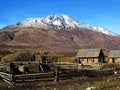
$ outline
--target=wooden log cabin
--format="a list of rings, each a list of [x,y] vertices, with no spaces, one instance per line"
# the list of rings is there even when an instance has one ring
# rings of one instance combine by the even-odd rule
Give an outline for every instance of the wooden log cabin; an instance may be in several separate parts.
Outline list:
[[[77,63],[83,63],[81,64],[85,65],[98,64],[106,62],[104,61],[105,57],[105,56],[102,50],[103,49],[80,49],[77,54],[76,56],[77,60]]]
[[[120,50],[111,50],[109,54],[108,55],[108,63],[120,63]]]

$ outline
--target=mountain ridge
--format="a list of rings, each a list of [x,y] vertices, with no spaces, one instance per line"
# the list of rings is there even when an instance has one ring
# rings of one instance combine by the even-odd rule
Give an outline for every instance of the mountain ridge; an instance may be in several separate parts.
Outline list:
[[[97,27],[89,25],[84,24],[79,22],[75,20],[69,16],[64,14],[53,14],[55,15],[44,16],[46,17],[34,18],[29,18],[17,23],[13,25],[11,25],[5,28],[16,27],[36,27],[40,25],[42,25],[46,27],[46,26],[52,29],[57,30],[63,29],[64,30],[68,30],[72,28],[80,29],[83,28],[83,29],[87,28],[87,29],[103,33],[108,35],[117,36],[118,36],[118,35],[105,28],[101,27]]]

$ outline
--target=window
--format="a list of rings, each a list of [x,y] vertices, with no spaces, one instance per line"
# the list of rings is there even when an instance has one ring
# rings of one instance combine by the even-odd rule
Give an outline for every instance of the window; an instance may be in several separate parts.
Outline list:
[[[119,58],[114,58],[115,61],[119,60],[117,59]]]
[[[94,62],[94,59],[92,58],[88,59],[92,62]]]
[[[113,63],[117,62],[118,58],[113,58]]]

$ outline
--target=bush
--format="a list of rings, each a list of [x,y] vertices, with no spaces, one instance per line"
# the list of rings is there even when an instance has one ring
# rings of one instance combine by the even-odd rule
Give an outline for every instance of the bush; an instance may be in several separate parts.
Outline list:
[[[9,62],[14,61],[14,55],[13,54],[9,54],[5,56],[1,59],[1,63],[5,63]]]
[[[47,62],[45,61],[50,62],[58,62],[61,58],[62,57],[64,56],[60,54],[52,54],[48,53],[50,54],[43,53],[45,54],[41,54],[41,58],[42,62]]]
[[[14,60],[17,61],[35,61],[35,55],[32,53],[28,51],[22,51],[20,52],[16,52],[14,55]]]

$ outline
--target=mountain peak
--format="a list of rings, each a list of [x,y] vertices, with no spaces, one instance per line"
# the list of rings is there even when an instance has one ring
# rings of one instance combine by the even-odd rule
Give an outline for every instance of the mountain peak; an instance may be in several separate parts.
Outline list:
[[[83,29],[87,29],[103,33],[108,35],[117,36],[119,35],[113,33],[109,30],[105,29],[107,28],[100,27],[96,27],[89,25],[84,24],[79,22],[75,20],[69,16],[65,14],[53,14],[55,15],[44,16],[46,17],[34,18],[29,18],[20,22],[16,23],[18,24],[12,25],[10,26],[15,27],[36,27],[40,25],[46,26],[55,30],[63,29],[64,30],[68,30],[72,28],[75,28],[79,30],[82,28]]]
[[[39,18],[29,18],[23,21],[19,22],[13,26],[18,27],[36,27],[38,25],[42,25],[47,26],[53,29],[57,30],[61,29],[68,30],[70,28],[76,28],[84,26],[84,24],[82,24],[73,19],[69,16],[65,14],[53,14],[55,15],[51,15]]]

